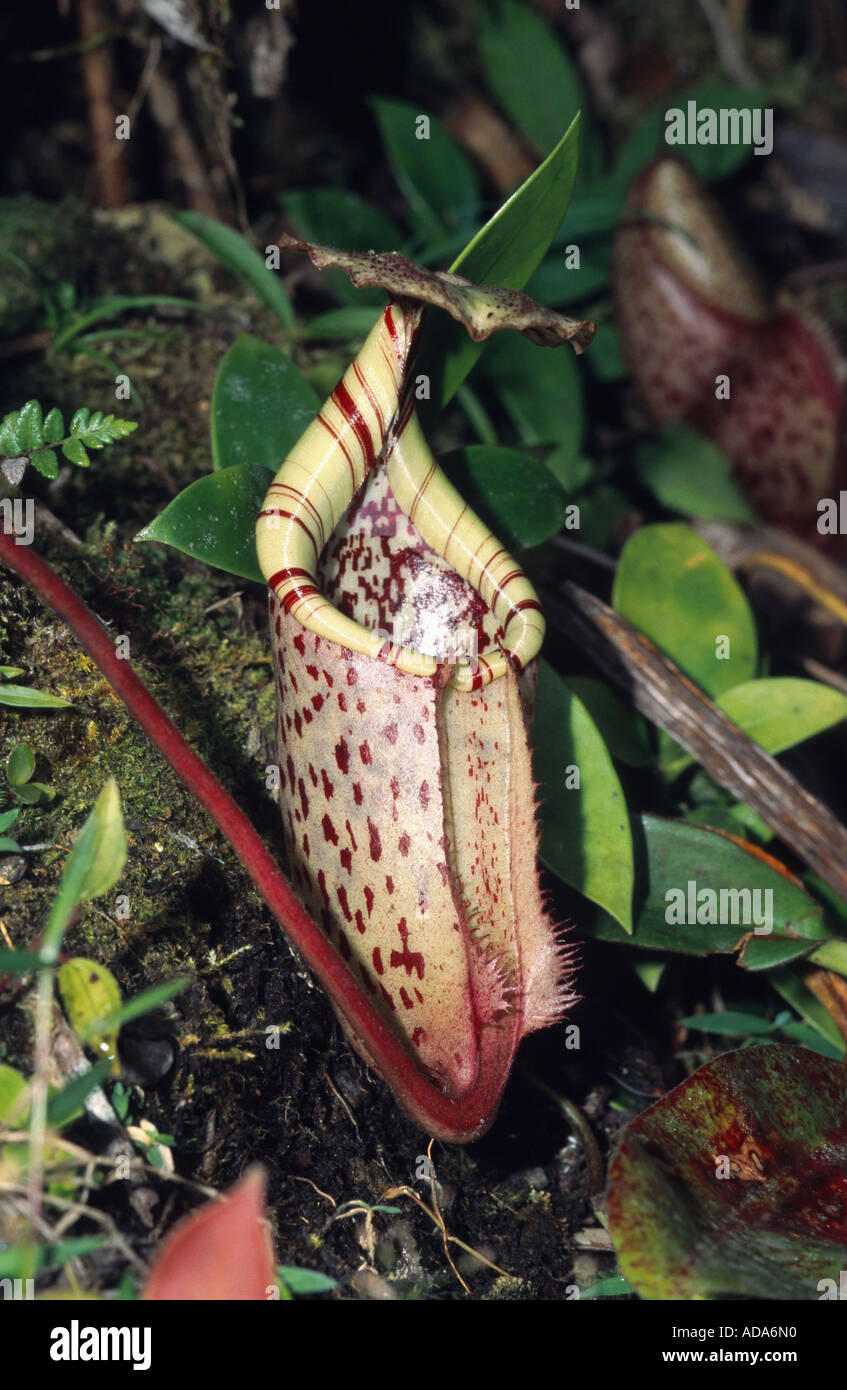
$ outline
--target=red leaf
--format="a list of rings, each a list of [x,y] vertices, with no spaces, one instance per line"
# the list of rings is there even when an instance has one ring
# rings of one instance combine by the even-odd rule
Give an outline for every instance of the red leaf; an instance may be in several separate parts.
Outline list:
[[[261,1168],[255,1167],[228,1193],[207,1203],[178,1223],[165,1241],[155,1260],[143,1294],[146,1301],[265,1301],[268,1297],[268,1288],[275,1283],[275,1263],[273,1247],[265,1213],[265,1175]]]

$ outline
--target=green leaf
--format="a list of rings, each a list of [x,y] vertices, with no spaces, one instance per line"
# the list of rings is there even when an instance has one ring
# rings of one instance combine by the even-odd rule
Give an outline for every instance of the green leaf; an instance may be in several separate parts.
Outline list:
[[[339,188],[328,187],[289,191],[280,195],[280,199],[298,235],[303,239],[355,251],[383,251],[398,250],[406,240],[397,226],[386,214],[366,202],[356,194]],[[329,270],[324,279],[335,296],[343,302],[360,306],[368,304],[384,305],[385,293],[375,288],[355,289],[341,271]]]
[[[72,437],[78,435],[87,425],[90,415],[90,410],[86,407],[82,407],[75,412],[71,419],[69,427],[69,433]]]
[[[596,726],[608,750],[615,759],[634,767],[645,766],[652,762],[654,754],[651,726],[644,717],[625,703],[612,688],[602,681],[591,677],[568,676],[567,685],[584,705]]]
[[[13,747],[6,760],[6,769],[8,781],[11,786],[16,787],[28,782],[35,770],[35,754],[29,745],[22,743]],[[0,829],[6,828],[1,821],[5,818],[0,817]]]
[[[573,188],[577,165],[578,117],[574,120],[546,159],[471,240],[449,268],[476,283],[490,283],[521,290],[544,257],[565,214]],[[424,323],[417,370],[431,377],[431,406],[421,412],[425,421],[433,416],[448,402],[481,354],[484,345],[470,341],[462,326],[443,315],[430,315]]]
[[[0,665],[0,677],[5,680],[8,679],[12,679],[24,673],[24,668],[20,668],[6,665]]]
[[[293,446],[316,414],[320,403],[314,391],[290,359],[271,345],[247,334],[241,334],[221,362],[214,385],[211,409],[211,438],[214,469],[221,470],[244,464],[259,465],[276,473]]]
[[[744,593],[729,570],[698,534],[679,522],[641,527],[625,545],[616,574],[612,598],[614,607],[667,654],[689,676],[714,697],[754,676],[757,658],[757,643],[753,616]]]
[[[626,1296],[632,1294],[634,1291],[628,1281],[619,1275],[613,1275],[599,1281],[581,1292],[580,1299],[582,1300],[606,1297]]]
[[[846,1044],[832,1016],[820,1000],[812,992],[795,969],[783,968],[771,971],[768,977],[768,982],[796,1013],[812,1027],[831,1045],[839,1049],[839,1055],[843,1054]]]
[[[771,1021],[759,1015],[727,1010],[719,1013],[696,1015],[683,1018],[679,1021],[682,1025],[704,1033],[725,1036],[767,1035],[773,1032],[777,1026]]]
[[[626,1126],[610,1168],[608,1194],[610,1226],[622,1272],[642,1298],[654,1300],[741,1299],[813,1300],[837,1298],[841,1273],[847,1265],[847,1240],[842,1201],[847,1144],[844,1122],[847,1093],[844,1065],[797,1046],[763,1045],[728,1053],[703,1067]]]
[[[293,329],[295,321],[293,309],[278,272],[268,268],[264,258],[242,234],[213,219],[192,211],[185,211],[172,214],[175,220],[200,240],[219,261],[239,277],[276,316],[285,327]]]
[[[585,926],[597,938],[646,948],[699,955],[733,952],[759,925],[773,929],[752,938],[751,946],[769,945],[778,938],[788,938],[789,953],[801,954],[828,935],[820,907],[791,877],[774,867],[774,862],[751,852],[719,832],[680,821],[645,815],[632,821],[637,868],[633,935],[629,936],[607,915]],[[753,967],[763,968],[754,958]]]
[[[303,337],[314,340],[324,339],[330,341],[339,340],[343,341],[365,339],[373,328],[379,316],[372,307],[352,305],[328,311],[313,318],[303,330]]]
[[[38,782],[29,782],[16,787],[14,793],[17,798],[28,805],[41,805],[49,803],[55,796],[55,790]]]
[[[319,1272],[292,1266],[278,1265],[277,1274],[283,1281],[291,1293],[297,1295],[304,1295],[328,1292],[337,1286],[336,1280]]]
[[[582,448],[584,429],[584,413],[581,376],[573,353],[539,348],[521,335],[506,332],[492,341],[480,367],[487,380],[492,383],[503,406],[512,420],[523,443],[531,445],[545,443],[556,444],[562,466],[576,459]]]
[[[68,1021],[78,1041],[93,1048],[112,1064],[113,1074],[117,1074],[117,1026],[110,1021],[119,1014],[122,1002],[120,988],[111,971],[105,966],[94,960],[74,956],[60,967],[57,978],[58,987]]]
[[[266,468],[247,465],[240,465],[208,475],[189,485],[134,539],[158,541],[233,574],[265,584],[258,562],[255,540],[256,519],[273,476]]]
[[[416,227],[425,239],[431,240],[458,228],[469,228],[474,221],[479,195],[476,174],[468,159],[435,118],[427,117],[429,125],[428,138],[418,138],[419,110],[414,104],[390,98],[372,97],[369,103],[378,123],[389,166],[409,205]]]
[[[26,1078],[14,1068],[4,1063],[0,1063],[0,1124],[12,1128],[23,1128],[28,1124],[30,1105],[27,1095],[28,1085]]]
[[[847,717],[847,696],[824,684],[799,678],[777,677],[750,681],[733,687],[720,696],[717,703],[726,715],[768,753],[777,754],[831,727]]]
[[[696,430],[686,425],[672,424],[664,427],[656,439],[638,444],[635,453],[635,468],[642,482],[663,506],[686,516],[731,522],[752,523],[758,519],[732,477],[730,462],[716,445]]]
[[[579,79],[573,64],[551,29],[532,11],[515,0],[493,0],[483,12],[480,30],[480,50],[489,86],[512,121],[541,153],[550,149],[584,104]]]
[[[11,827],[20,815],[20,808],[15,807],[0,814],[0,833],[3,833]]]
[[[79,466],[86,467],[90,465],[90,459],[85,447],[80,438],[73,437],[61,445],[63,455],[71,462]]]
[[[715,703],[737,726],[767,752],[776,755],[826,730],[847,717],[847,697],[829,686],[800,678],[779,677],[755,679],[732,687],[717,698]],[[669,741],[661,763],[666,776],[674,778],[695,761],[686,751]]]
[[[71,702],[43,691],[38,690],[13,684],[0,685],[0,705],[38,709],[71,707]]]
[[[104,786],[76,841],[64,867],[59,891],[52,906],[44,939],[44,954],[49,958],[55,955],[75,905],[101,896],[108,891],[120,877],[126,861],[126,839],[117,784],[111,777]]]
[[[43,427],[43,439],[45,444],[55,444],[65,435],[63,414],[57,407],[53,407],[44,418]]]
[[[10,949],[0,947],[0,973],[4,974],[21,975],[28,974],[44,965],[45,963],[40,953],[31,951]]]
[[[56,1129],[73,1120],[81,1113],[87,1096],[105,1080],[113,1067],[109,1059],[95,1063],[90,1069],[75,1078],[49,1100],[47,1114],[48,1124]]]
[[[102,412],[96,412],[83,427],[70,432],[93,448],[101,448],[131,434],[138,426],[138,422],[116,417],[112,414],[106,415]]]
[[[541,859],[557,875],[613,916],[624,934],[632,930],[633,849],[624,796],[608,750],[584,706],[546,662],[541,662],[534,730],[536,780],[545,784]]]
[[[534,460],[515,450],[498,446],[474,445],[443,455],[439,461],[447,476],[465,501],[507,546],[520,548],[538,545],[559,530],[565,522],[566,497],[542,462]]]
[[[9,837],[4,835],[0,835],[0,852],[5,853],[19,853],[21,848],[18,842]]]
[[[17,452],[28,453],[41,447],[44,441],[42,410],[40,403],[36,400],[31,400],[25,404],[18,413],[17,434],[19,445]]]
[[[59,462],[56,452],[51,449],[33,451],[30,455],[30,463],[41,475],[49,479],[55,479],[59,473]]]

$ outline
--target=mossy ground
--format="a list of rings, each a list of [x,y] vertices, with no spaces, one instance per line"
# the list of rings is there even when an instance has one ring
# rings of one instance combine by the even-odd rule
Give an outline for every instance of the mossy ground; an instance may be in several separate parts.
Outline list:
[[[57,789],[50,806],[26,808],[15,831],[21,843],[50,846],[26,853],[24,877],[0,888],[0,915],[11,940],[21,946],[42,929],[68,847],[108,776],[118,780],[129,841],[129,863],[112,897],[85,906],[66,938],[67,951],[96,958],[113,969],[125,996],[182,974],[192,982],[160,1019],[147,1020],[135,1037],[169,1036],[176,1060],[164,1079],[133,1090],[132,1113],[173,1137],[177,1173],[223,1189],[253,1160],[266,1164],[278,1252],[285,1262],[323,1270],[339,1279],[343,1293],[373,1294],[373,1284],[350,1282],[369,1258],[402,1294],[451,1296],[458,1290],[436,1228],[406,1197],[395,1199],[403,1214],[376,1216],[370,1252],[363,1218],[332,1222],[333,1202],[377,1202],[388,1187],[410,1184],[426,1198],[428,1184],[414,1181],[426,1141],[346,1046],[327,1001],[294,956],[225,841],[150,745],[70,633],[7,573],[0,584],[1,660],[26,668],[24,681],[72,700],[69,711],[37,713],[0,708],[2,753],[23,739],[37,752],[37,777]],[[256,587],[132,537],[185,484],[209,470],[208,411],[215,371],[224,351],[244,328],[278,342],[278,324],[227,276],[181,246],[169,265],[150,230],[91,221],[81,276],[88,295],[160,291],[203,296],[209,312],[174,319],[146,318],[150,339],[126,357],[118,341],[108,348],[143,390],[137,433],[94,460],[91,470],[65,469],[56,484],[36,479],[34,491],[81,543],[75,544],[41,519],[36,544],[117,635],[129,637],[131,661],[192,744],[211,765],[273,847],[279,846],[277,811],[264,785],[274,707],[263,594]],[[509,1279],[464,1260],[474,1297],[562,1298],[574,1279],[572,1231],[595,1221],[584,1195],[583,1161],[551,1103],[517,1080],[491,1135],[469,1150],[437,1148],[434,1155],[447,1228],[508,1271]],[[13,359],[4,387],[3,410],[36,396],[46,405],[115,409],[110,373],[84,358],[41,354]],[[13,998],[0,1011],[6,1060],[28,1069],[28,1029]],[[99,1196],[145,1259],[153,1244],[114,1185]],[[554,1085],[569,1056],[555,1031],[526,1054]],[[170,1222],[193,1202],[190,1193],[161,1181],[161,1207]],[[110,1288],[120,1267],[112,1254],[86,1266],[93,1287]],[[581,1282],[591,1281],[591,1256],[581,1256]],[[266,1046],[271,1026],[278,1028],[278,1047]],[[66,260],[61,278],[72,281],[75,267]]]

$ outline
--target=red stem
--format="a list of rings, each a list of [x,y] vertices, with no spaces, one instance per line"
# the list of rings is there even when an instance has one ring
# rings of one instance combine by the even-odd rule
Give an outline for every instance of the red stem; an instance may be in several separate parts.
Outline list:
[[[363,1051],[411,1117],[427,1131],[449,1142],[467,1142],[481,1135],[494,1118],[510,1067],[516,1041],[508,1027],[484,1029],[480,1037],[478,1076],[472,1088],[457,1100],[446,1097],[420,1070],[410,1054],[361,989],[351,972],[297,898],[251,823],[219,781],[189,745],[128,663],[117,656],[110,635],[81,598],[28,546],[0,528],[0,559],[19,575],[49,608],[69,626],[146,734],[227,838],[271,912],[322,984]]]

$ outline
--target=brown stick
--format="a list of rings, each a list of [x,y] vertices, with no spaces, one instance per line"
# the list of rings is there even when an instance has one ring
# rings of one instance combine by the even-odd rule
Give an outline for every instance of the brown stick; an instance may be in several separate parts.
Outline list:
[[[738,728],[687,677],[644,636],[598,598],[570,581],[563,581],[557,596],[544,595],[548,616],[584,649],[611,680],[626,688],[636,708],[681,744],[719,784],[756,810],[777,835],[799,855],[840,898],[847,900],[847,829],[785,769]]]
[[[125,149],[117,139],[113,95],[113,70],[109,46],[105,43],[94,45],[94,41],[106,25],[99,0],[79,0],[79,28],[83,45],[81,60],[87,100],[93,162],[97,180],[96,203],[107,208],[123,207],[126,201],[126,168]]]

